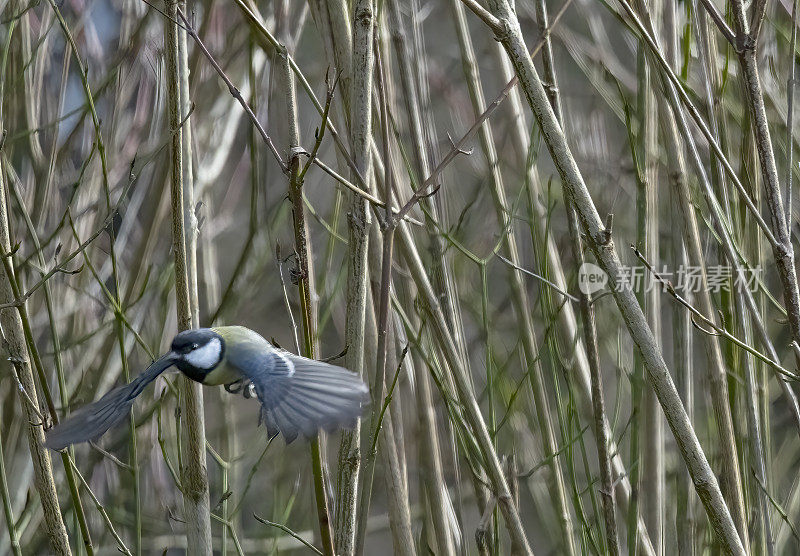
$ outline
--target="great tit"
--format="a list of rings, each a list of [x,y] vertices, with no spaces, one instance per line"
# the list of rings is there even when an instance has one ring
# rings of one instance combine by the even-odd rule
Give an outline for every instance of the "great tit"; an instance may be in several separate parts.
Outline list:
[[[299,435],[312,438],[321,428],[330,431],[355,425],[369,399],[368,388],[358,375],[340,367],[299,356],[273,346],[259,334],[240,325],[186,330],[177,334],[172,342],[170,351],[155,361],[141,374],[129,383],[111,390],[98,400],[78,410],[47,433],[45,445],[58,451],[70,445],[96,439],[128,415],[134,400],[148,384],[173,365],[192,380],[211,386],[238,384],[245,387],[245,393],[253,389],[261,404],[260,421],[264,422],[270,438],[280,432],[288,444]]]

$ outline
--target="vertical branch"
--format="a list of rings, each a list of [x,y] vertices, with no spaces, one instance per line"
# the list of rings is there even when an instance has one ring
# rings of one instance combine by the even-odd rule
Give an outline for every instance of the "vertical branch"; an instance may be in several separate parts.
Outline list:
[[[674,361],[677,387],[687,411],[690,422],[694,417],[694,387],[692,325],[691,314],[678,306],[673,313],[673,343]],[[695,520],[693,498],[691,492],[691,478],[687,470],[683,469],[678,473],[676,489],[676,526],[679,554],[687,556],[694,556]],[[675,235],[673,238],[674,250],[681,255],[675,258],[676,262],[686,267],[690,265],[690,260],[685,247],[686,241]]]
[[[609,554],[614,555],[619,553],[614,480],[612,473],[611,453],[616,450],[612,443],[612,436],[609,424],[605,416],[605,405],[594,307],[591,295],[580,291],[579,296],[584,339],[590,377],[593,417],[601,479],[601,495],[606,537],[606,548]],[[548,89],[548,96],[555,115],[563,130],[563,115],[553,56],[552,43],[548,30],[549,22],[546,4],[543,0],[536,0],[536,6],[539,28],[544,38],[542,48],[542,58],[545,78],[552,85]],[[571,196],[565,194],[565,203],[572,254],[576,264],[581,265],[585,262],[584,247],[578,218]],[[653,550],[646,529],[639,526],[640,521],[637,517],[634,523],[636,528],[633,537],[641,542],[646,553],[650,554]]]
[[[310,358],[315,358],[316,328],[316,316],[313,304],[313,271],[307,225],[303,200],[303,184],[300,172],[300,140],[298,128],[295,86],[285,47],[279,47],[278,54],[281,63],[282,77],[287,88],[286,92],[289,138],[289,197],[292,204],[295,244],[299,278],[298,283],[300,301],[303,338],[303,355]],[[311,441],[311,454],[317,512],[323,549],[326,555],[334,555],[334,546],[324,481],[323,464],[319,437]]]
[[[169,130],[172,135],[171,146],[171,187],[172,235],[175,269],[176,304],[179,331],[199,326],[199,308],[197,300],[196,253],[196,224],[193,207],[193,185],[191,172],[186,169],[191,166],[191,150],[188,133],[189,121],[181,123],[188,109],[188,67],[185,38],[178,30],[178,14],[182,12],[183,0],[165,0],[166,12],[171,20],[165,22],[166,31],[165,44],[167,64],[167,101],[169,113]],[[202,385],[181,376],[181,393],[184,401],[183,422],[185,429],[182,457],[181,482],[183,491],[188,551],[193,554],[211,554],[212,549],[210,519],[210,509],[206,459]]]
[[[375,374],[371,389],[372,399],[369,434],[377,427],[382,431],[388,428],[386,423],[382,424],[377,420],[384,402],[386,385],[386,372],[389,330],[389,314],[394,233],[396,226],[392,212],[392,168],[389,150],[389,140],[384,76],[377,39],[377,33],[374,33],[374,48],[378,95],[380,103],[382,151],[384,168],[383,197],[385,204],[384,220],[381,224],[382,236],[380,287],[378,298],[377,332],[377,348]],[[377,442],[374,449],[364,454],[365,467],[362,474],[359,494],[356,545],[356,554],[362,554],[366,535],[376,458]],[[396,450],[394,445],[384,445],[384,450]],[[367,446],[372,438],[367,438]]]
[[[678,142],[681,135],[686,141],[692,163],[695,168],[710,207],[718,205],[703,163],[699,156],[685,118],[678,101],[675,88],[662,71],[662,86],[667,94],[660,104],[662,129],[664,130],[672,186],[676,188],[678,203],[682,217],[683,231],[691,264],[699,269],[701,285],[697,292],[701,309],[706,315],[715,313],[708,285],[706,267],[706,256],[702,248],[698,225],[682,152]],[[717,424],[720,450],[724,455],[721,459],[721,487],[743,545],[747,549],[748,541],[744,497],[731,409],[729,403],[727,369],[718,338],[711,335],[704,335],[710,391],[715,420]],[[717,230],[722,239],[722,246],[730,265],[738,268],[739,260],[735,246],[721,215],[712,209],[711,213],[717,224]],[[641,10],[650,37],[654,36],[654,28],[647,11]]]
[[[787,134],[786,139],[787,143],[786,166],[786,196],[785,200],[786,212],[785,219],[790,232],[791,230],[793,214],[792,201],[792,191],[794,156],[794,107],[796,79],[796,69],[797,67],[795,54],[797,42],[797,22],[798,0],[793,0],[791,15],[791,32],[789,48],[789,54],[790,61],[789,76],[787,80],[787,116],[786,120]]]
[[[47,535],[53,553],[62,556],[67,556],[71,554],[67,533],[62,517],[57,496],[50,455],[44,444],[43,419],[37,394],[20,313],[18,308],[10,307],[0,311],[0,325],[3,335],[3,342],[17,380],[21,403],[27,423],[26,429],[33,466],[34,476],[34,485],[40,497]],[[0,256],[2,256],[4,272],[0,278],[0,303],[9,303],[16,299],[13,284],[15,279],[11,262],[11,241],[3,164],[0,162]]]
[[[22,556],[21,546],[19,540],[19,533],[17,529],[10,497],[5,466],[5,461],[2,443],[0,440],[0,495],[2,499],[4,511],[4,515],[7,528],[10,546],[14,556]],[[0,431],[2,426],[2,421],[0,421]]]
[[[780,188],[775,162],[768,128],[762,130],[761,112],[765,110],[763,99],[756,96],[757,74],[756,50],[760,26],[764,17],[763,8],[765,3],[759,1],[753,11],[753,25],[749,32],[750,40],[744,42],[738,54],[744,70],[745,87],[749,105],[750,123],[754,131],[753,135],[748,134],[746,144],[750,145],[749,153],[753,152],[753,144],[758,152],[770,211],[781,210],[781,215],[772,215],[772,226],[778,244],[772,246],[775,252],[788,243],[790,248],[789,255],[793,256],[791,244],[791,186],[793,145],[791,122],[793,114],[793,98],[788,97],[788,106],[787,183],[785,209],[781,207],[781,199],[772,197],[780,192]],[[756,362],[750,353],[742,353],[745,384],[744,404],[746,408],[750,461],[756,480],[754,510],[757,520],[753,542],[753,551],[772,555],[774,551],[773,535],[769,517],[770,509],[764,445],[762,439],[762,425],[758,407],[758,396],[756,390]],[[747,311],[745,294],[741,285],[734,290],[735,313],[745,343],[752,344],[753,323],[760,318],[757,311]],[[760,250],[758,238],[747,219],[738,219],[741,227],[740,235],[747,243],[757,258]],[[742,4],[734,1],[734,20],[739,34],[748,33],[747,24],[741,17]],[[789,312],[792,304],[787,287],[792,281],[792,277],[779,270],[784,284],[784,300]],[[797,37],[793,17],[790,60],[792,77],[794,72],[794,41]],[[785,218],[785,227],[777,231],[781,218]],[[793,91],[793,84],[791,80],[788,87],[789,96]],[[796,342],[795,327],[791,326]],[[795,293],[797,288],[795,275],[794,280]],[[755,192],[754,197],[759,198],[759,193]],[[756,75],[752,75],[754,67]]]
[[[658,167],[658,133],[657,102],[653,86],[652,72],[645,60],[646,45],[640,44],[638,48],[640,54],[639,107],[643,161],[642,178],[637,198],[640,215],[637,237],[639,249],[647,253],[646,257],[657,266],[659,260]],[[641,511],[651,537],[656,554],[663,554],[664,530],[663,522],[664,508],[664,448],[661,410],[652,388],[646,386],[642,379],[641,416],[643,423],[640,453],[636,455],[641,463],[640,492]],[[661,309],[659,288],[653,287],[640,294],[644,311],[657,343],[661,347]],[[660,1],[647,2],[647,9],[655,15],[661,13]]]
[[[385,207],[384,219],[381,224],[382,230],[380,289],[378,293],[377,340],[375,377],[372,383],[372,408],[369,428],[370,438],[365,439],[369,449],[365,454],[365,468],[362,474],[358,506],[358,524],[356,542],[356,554],[363,555],[376,460],[377,443],[372,443],[372,436],[380,433],[383,441],[382,457],[384,464],[389,499],[389,512],[395,554],[406,554],[411,555],[415,553],[414,539],[412,533],[407,488],[404,479],[404,472],[399,465],[397,451],[403,447],[397,447],[392,429],[391,410],[387,407],[381,423],[381,408],[390,400],[385,400],[387,359],[390,342],[390,295],[392,288],[392,267],[395,229],[397,224],[392,213],[393,170],[390,150],[388,113],[385,72],[380,53],[378,37],[375,32],[374,39],[376,75],[381,117],[382,156],[384,165],[383,192]]]
[[[351,138],[352,152],[358,173],[369,183],[372,165],[370,148],[372,120],[372,92],[374,57],[373,36],[375,25],[375,14],[373,0],[357,0],[353,6],[353,33],[351,105]],[[364,374],[364,341],[368,275],[368,229],[371,224],[371,217],[365,199],[352,193],[348,218],[348,267],[346,301],[345,340],[347,348],[345,367],[360,375]],[[343,433],[339,451],[339,469],[337,531],[336,545],[339,552],[345,555],[352,554],[355,548],[358,485],[362,454],[360,452],[360,424],[353,429]]]
[[[694,419],[694,376],[693,359],[694,353],[691,315],[680,308],[672,311],[673,327],[673,357],[676,379],[676,385],[685,407],[691,423]],[[691,478],[684,468],[677,473],[675,502],[676,512],[675,521],[679,554],[686,556],[694,556],[695,517]],[[661,133],[667,146],[667,166],[670,187],[679,190],[679,184],[686,181],[685,168],[682,152],[678,149],[674,123],[670,127],[669,112],[659,101],[659,113],[668,115],[667,120],[662,123]],[[665,12],[664,31],[668,62],[673,68],[677,68],[680,57],[678,38],[679,23],[676,5],[672,1],[664,4]],[[696,225],[687,227],[682,213],[677,212],[683,225],[681,234],[673,234],[671,242],[674,263],[686,268],[692,263],[686,250],[692,240],[690,234],[692,229],[697,230]]]
[[[750,452],[753,471],[759,484],[756,488],[758,501],[756,513],[761,520],[758,528],[761,532],[761,553],[766,546],[766,553],[770,556],[774,555],[774,545],[769,516],[770,508],[768,498],[764,456],[761,431],[761,425],[757,407],[758,399],[756,389],[754,357],[749,353],[743,353],[746,388],[745,398]],[[737,318],[743,331],[742,338],[746,344],[752,345],[753,338],[751,321],[745,307],[744,297],[741,291],[735,291],[734,298]],[[755,547],[760,546],[754,542]]]
[[[46,310],[52,338],[53,353],[61,405],[65,408],[68,404],[68,394],[66,390],[65,377],[61,355],[61,344],[56,322],[55,306],[49,282],[45,281],[42,286],[44,293]],[[86,551],[89,556],[94,555],[94,548],[89,531],[85,513],[80,498],[77,482],[73,468],[69,461],[70,453],[63,451],[61,457],[78,524]],[[9,185],[9,191],[19,208],[35,248],[41,269],[47,266],[38,236],[30,215],[25,205],[16,183],[12,181]],[[26,306],[19,306],[19,313],[34,368],[39,378],[47,376],[40,355],[35,342]],[[18,295],[21,288],[19,284],[12,282],[12,287]],[[49,388],[45,382],[40,382],[46,392]],[[138,481],[134,480],[134,489],[138,485]],[[55,414],[51,413],[53,420],[57,418]],[[135,449],[131,452],[135,455]],[[137,511],[139,506],[137,502]]]
[[[591,297],[583,295],[581,302],[592,315],[579,308],[584,324],[579,333],[575,312],[571,303],[563,304],[554,316],[556,328],[561,338],[561,345],[574,350],[567,362],[578,389],[580,403],[578,407],[583,417],[595,423],[594,432],[598,435],[601,427],[604,431],[609,470],[608,484],[613,486],[614,502],[618,503],[622,511],[626,512],[631,502],[631,485],[629,479],[629,472],[622,461],[621,452],[610,433],[610,425],[605,413],[598,414],[598,400],[594,392],[595,386],[601,386],[601,369],[592,365],[590,352],[597,341],[596,327],[593,335],[587,336],[586,323],[594,320],[594,310]],[[512,111],[512,119],[515,123],[511,137],[526,167],[527,174],[528,204],[532,220],[546,221],[550,210],[541,200],[542,194],[540,182],[532,157],[525,161],[526,153],[530,153],[532,143],[529,138],[529,131],[518,90],[514,87],[509,94],[509,101]],[[562,290],[567,290],[567,283],[562,264],[563,254],[548,226],[534,226],[535,241],[546,246],[542,255],[535,253],[540,268],[546,268],[551,280]],[[565,202],[570,232],[578,235],[577,245],[570,234],[570,247],[577,265],[582,265],[585,258],[580,226],[574,211],[574,206],[567,195]],[[514,71],[502,46],[498,43],[497,50],[505,80],[515,78]],[[635,533],[647,554],[652,554],[652,545],[643,522],[640,518]],[[548,37],[552,30],[546,17],[537,16],[540,20],[541,32]],[[555,77],[548,74],[547,57],[543,57],[545,77],[548,81],[555,83]],[[604,515],[611,517],[609,502],[608,496],[604,496]],[[552,103],[556,102],[560,96],[556,94],[550,96]],[[548,40],[543,43],[543,52],[547,52]],[[602,445],[600,436],[596,436],[598,448]],[[561,110],[554,105],[554,109],[558,115]],[[614,522],[615,537],[617,527]]]
[[[412,53],[412,39],[409,35],[401,13],[401,3],[397,0],[391,0],[386,6],[393,47],[398,61],[399,87],[400,96],[403,100],[413,159],[412,170],[418,184],[430,176],[435,149],[430,138],[434,131],[433,127],[427,130],[424,122],[433,120],[429,114],[424,113],[426,99],[419,75],[428,75],[424,53],[416,51],[416,59]],[[462,360],[465,373],[471,377],[470,363],[467,351],[451,257],[447,255],[445,239],[436,231],[436,225],[427,226],[433,286],[441,302],[450,333]],[[441,545],[456,527],[452,527],[445,519],[449,511],[449,504],[445,497],[447,490],[433,492],[434,485],[426,482],[425,486],[432,501],[447,505],[431,508],[431,514]],[[490,497],[489,491],[486,487],[482,470],[477,471],[482,475],[477,478],[470,473],[480,512],[484,512]],[[433,223],[440,222],[440,204],[429,198],[424,198],[421,202]],[[454,499],[457,505],[456,512],[460,514],[461,486],[459,466],[454,466]],[[455,460],[458,458],[456,441],[450,436],[447,445],[447,455]],[[424,368],[415,367],[415,372],[424,377],[425,385],[419,387],[430,392],[431,380]],[[436,421],[428,418],[434,407],[419,409],[423,422],[432,426]],[[428,431],[427,439],[431,447],[439,445],[436,429]],[[410,188],[401,187],[406,183],[405,179],[394,182],[400,195],[411,194]],[[441,466],[441,462],[429,460],[429,468],[434,475]],[[421,456],[439,458],[439,450],[424,450]],[[422,390],[417,399],[422,401],[431,400]],[[412,6],[419,4],[413,1]],[[410,35],[418,36],[418,32]],[[412,13],[418,13],[412,8]]]
[[[564,554],[575,554],[570,508],[567,504],[565,483],[551,418],[550,406],[544,384],[530,305],[521,272],[516,267],[521,266],[516,234],[511,221],[512,215],[500,169],[493,131],[489,121],[484,121],[479,130],[480,142],[489,166],[490,180],[497,218],[502,230],[509,229],[502,250],[514,266],[509,269],[509,283],[515,312],[521,329],[520,336],[530,379],[537,419],[541,431],[543,452],[552,476],[549,486],[561,532],[562,542],[560,547]],[[468,29],[463,7],[459,0],[452,0],[451,5],[454,15],[464,70],[474,114],[477,118],[486,108],[477,59]]]
[[[583,326],[583,332],[591,377],[591,392],[601,485],[600,491],[603,507],[603,515],[606,537],[606,548],[611,556],[619,555],[619,541],[616,518],[616,506],[614,480],[612,473],[612,435],[609,424],[605,416],[605,404],[595,314],[592,296],[580,291],[580,308]],[[584,264],[585,259],[578,219],[572,201],[567,201],[567,213],[572,250],[576,263]],[[646,530],[637,518],[634,537],[644,545],[646,554],[654,552]]]
[[[794,260],[794,249],[786,217],[787,209],[784,204],[780,187],[777,168],[759,73],[757,57],[757,34],[764,16],[763,11],[754,13],[757,17],[751,32],[745,10],[744,1],[735,0],[731,3],[736,32],[736,49],[742,71],[742,78],[746,101],[753,121],[753,128],[764,184],[765,199],[770,215],[770,222],[775,241],[772,246],[777,269],[782,284],[787,315],[793,340],[800,343],[800,292]]]
[[[684,408],[668,370],[643,313],[629,287],[624,287],[621,262],[611,239],[611,232],[602,222],[548,99],[541,81],[531,59],[515,14],[506,0],[490,0],[490,11],[501,21],[499,38],[511,59],[532,110],[538,121],[550,153],[559,171],[564,186],[572,197],[591,248],[608,277],[615,299],[634,342],[642,353],[651,386],[655,390],[713,527],[725,550],[733,554],[745,554],[729,510],[723,498],[715,475],[710,466]]]

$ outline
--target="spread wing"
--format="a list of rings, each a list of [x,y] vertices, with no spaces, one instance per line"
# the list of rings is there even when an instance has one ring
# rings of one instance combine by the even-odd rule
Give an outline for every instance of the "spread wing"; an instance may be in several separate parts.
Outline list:
[[[255,349],[239,350],[235,356],[228,355],[228,363],[238,368],[253,384],[261,405],[261,420],[265,423],[269,436],[281,432],[287,443],[292,442],[299,434],[310,439],[321,429],[332,432],[337,429],[354,427],[369,399],[369,389],[358,375],[343,368],[295,355],[269,346],[269,349]]]
[[[124,419],[129,413],[135,399],[143,390],[146,386],[156,378],[174,362],[170,357],[164,356],[151,364],[146,370],[129,383],[111,390],[95,402],[83,407],[71,414],[68,418],[49,430],[46,436],[45,445],[54,450],[61,450],[70,445],[97,439],[112,427]]]

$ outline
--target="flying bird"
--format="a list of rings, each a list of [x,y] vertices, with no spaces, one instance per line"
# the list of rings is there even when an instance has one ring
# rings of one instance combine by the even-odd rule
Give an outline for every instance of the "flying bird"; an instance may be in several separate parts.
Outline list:
[[[240,385],[247,392],[253,391],[261,404],[260,421],[264,423],[270,436],[281,433],[288,444],[301,435],[306,438],[313,437],[321,428],[328,431],[354,427],[369,399],[368,387],[357,374],[333,365],[299,356],[273,346],[259,334],[243,326],[224,326],[220,327],[192,329],[178,333],[172,342],[170,351],[155,361],[141,374],[127,384],[111,390],[98,400],[77,410],[47,433],[45,445],[54,450],[61,450],[73,444],[97,439],[128,415],[134,401],[147,385],[173,365],[189,378],[205,385]]]

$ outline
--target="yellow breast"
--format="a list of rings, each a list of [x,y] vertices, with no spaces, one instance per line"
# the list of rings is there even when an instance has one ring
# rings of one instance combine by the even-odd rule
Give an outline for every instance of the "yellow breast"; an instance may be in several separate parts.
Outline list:
[[[202,382],[206,385],[215,386],[232,383],[242,378],[241,373],[234,367],[228,364],[224,359],[222,362],[205,376]]]

